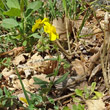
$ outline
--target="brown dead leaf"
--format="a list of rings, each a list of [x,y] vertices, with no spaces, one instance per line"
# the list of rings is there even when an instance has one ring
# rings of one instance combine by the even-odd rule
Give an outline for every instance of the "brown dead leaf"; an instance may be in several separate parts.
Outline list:
[[[17,80],[13,80],[13,86],[15,89],[16,90],[21,90],[22,88],[21,84],[19,79],[15,79]],[[25,89],[29,91],[29,83],[28,79],[26,79],[22,80],[22,81],[24,85]]]
[[[68,28],[68,32],[71,33],[72,33],[72,22],[67,18],[66,17],[63,19],[59,17],[59,18],[53,20],[53,27],[54,25],[56,27],[56,31],[60,37],[60,40],[66,40],[67,39],[66,35],[67,37],[67,32],[66,34]],[[68,27],[67,29],[66,27],[66,22]]]
[[[82,29],[80,34],[81,36],[86,35],[93,34],[93,30],[91,28],[84,26]]]
[[[103,99],[98,99],[100,100],[87,100],[86,103],[88,107],[88,110],[105,110],[105,105],[103,101],[101,100]]]
[[[101,10],[96,10],[96,15],[97,19],[102,18],[104,18],[105,12]]]
[[[33,57],[25,64],[30,68],[31,68],[37,72],[38,73],[40,73],[49,74],[53,72],[57,65],[57,61],[53,61],[49,60],[44,61],[44,59],[49,59],[53,57],[49,56],[45,56],[47,57],[43,59],[40,55],[34,54],[36,55],[31,56]]]
[[[3,71],[1,73],[6,79],[10,77],[9,76],[15,73],[15,72],[11,67],[11,70],[10,70],[7,68],[3,69]]]
[[[41,65],[42,65],[43,58],[39,55],[37,54],[39,53],[37,53],[33,55],[30,60],[27,61],[26,65],[34,68],[39,67]]]
[[[102,66],[101,68],[101,64],[100,64],[96,66],[92,71],[88,81],[90,81],[93,76],[96,75],[97,72],[101,70]]]
[[[32,69],[28,69],[24,70],[24,72],[27,79],[29,75],[30,76],[33,72]]]
[[[87,70],[86,65],[85,67],[84,62],[81,61],[77,59],[71,63],[72,69],[77,75],[81,75],[86,74]]]
[[[14,65],[17,65],[21,63],[24,63],[26,59],[25,58],[23,54],[18,55],[20,56],[16,56],[14,60],[12,61]]]

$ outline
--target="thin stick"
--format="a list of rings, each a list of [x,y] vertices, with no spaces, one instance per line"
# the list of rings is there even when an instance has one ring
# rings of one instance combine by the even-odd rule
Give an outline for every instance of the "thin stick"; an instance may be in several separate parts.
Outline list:
[[[65,95],[61,97],[53,99],[55,101],[53,102],[59,101],[66,98],[70,97],[76,93],[73,93],[75,92],[71,93],[67,95]],[[44,104],[46,105],[51,103],[48,101],[44,103],[41,103],[34,106],[36,106],[36,107],[40,108],[44,107]]]

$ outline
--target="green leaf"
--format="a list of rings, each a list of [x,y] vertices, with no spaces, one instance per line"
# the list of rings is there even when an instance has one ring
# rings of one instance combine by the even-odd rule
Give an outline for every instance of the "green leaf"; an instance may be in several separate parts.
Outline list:
[[[72,108],[72,110],[78,110],[78,109],[77,105],[73,105]]]
[[[2,101],[2,105],[5,106],[7,101],[6,99]]]
[[[7,2],[7,6],[10,8],[16,8],[20,9],[20,5],[18,1],[19,0],[6,0]]]
[[[72,109],[68,109],[70,108],[66,106],[62,109],[65,110],[70,110]]]
[[[76,97],[73,97],[73,101],[77,103],[80,103],[82,101]]]
[[[97,97],[98,98],[102,98],[103,96],[104,95],[100,92],[94,91],[94,92]]]
[[[18,26],[18,24],[16,20],[12,18],[6,18],[8,19],[3,19],[3,21],[1,25],[3,27],[7,29],[13,28],[17,26]]]
[[[33,11],[35,11],[39,9],[41,7],[42,3],[41,1],[37,1],[29,3],[27,10],[29,9],[33,9]]]
[[[20,83],[22,87],[22,89],[24,93],[26,99],[29,105],[31,105],[31,103],[28,95],[26,91],[23,83],[19,73],[15,65],[15,70],[19,79]]]
[[[0,76],[0,80],[1,80],[3,75],[1,73]]]
[[[28,37],[33,37],[39,39],[41,38],[40,34],[39,36],[38,33],[34,33]]]
[[[96,82],[93,82],[91,86],[91,95],[94,91],[96,86]]]
[[[23,43],[23,46],[26,46],[27,45],[27,41],[26,39]]]
[[[34,84],[38,84],[42,87],[47,87],[45,86],[49,83],[47,82],[42,80],[36,77],[33,78],[35,82]]]
[[[72,110],[84,110],[84,105],[78,104],[79,105],[74,105],[72,106]]]
[[[16,8],[11,8],[10,10],[3,12],[4,15],[11,16],[20,16],[21,12],[20,9]]]
[[[11,106],[14,104],[13,99],[11,99]]]
[[[83,91],[78,89],[75,89],[75,91],[76,95],[77,95],[81,97],[83,97]]]
[[[52,0],[48,0],[50,9],[50,12],[53,18],[56,18],[54,6]]]
[[[43,103],[43,100],[41,96],[36,96],[37,101],[41,103],[42,101]]]
[[[64,81],[67,77],[69,73],[68,71],[67,73],[66,73],[61,77],[54,82],[54,84],[58,84]]]
[[[85,98],[88,99],[90,95],[90,93],[89,89],[86,88],[88,87],[84,87],[84,90]]]
[[[4,95],[3,94],[3,91],[0,87],[0,96]]]
[[[62,0],[63,2],[63,7],[65,11],[66,15],[67,15],[67,1],[66,0]]]
[[[59,106],[55,105],[54,106],[54,110],[59,110]]]
[[[54,105],[55,103],[53,98],[49,97],[48,96],[48,101],[52,104]]]
[[[78,110],[84,110],[84,105],[78,104]]]
[[[5,9],[4,5],[2,0],[0,0],[0,8]]]
[[[7,87],[4,87],[4,91],[7,96],[8,92],[6,88]]]

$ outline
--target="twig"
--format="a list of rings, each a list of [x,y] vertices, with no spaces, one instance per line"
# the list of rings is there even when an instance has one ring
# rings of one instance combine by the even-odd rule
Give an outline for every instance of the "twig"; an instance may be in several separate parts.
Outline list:
[[[110,73],[107,72],[108,61],[107,57],[104,57],[110,52],[108,52],[110,44],[109,45],[110,41],[110,30],[109,32],[110,26],[110,22],[108,12],[106,12],[104,20],[105,21],[104,30],[104,39],[103,50],[101,56],[101,62],[103,74],[105,84],[108,89],[109,87],[109,82],[108,77],[110,74]]]
[[[67,95],[65,95],[61,97],[53,99],[55,101],[53,102],[59,101],[66,98],[70,97],[76,93],[73,93],[75,92],[71,93]],[[34,106],[40,108],[44,107],[44,105],[51,104],[51,102],[47,101],[45,103],[41,103]]]
[[[71,54],[70,42],[68,29],[68,21],[66,19],[65,23],[66,21],[66,29],[67,33],[66,31],[67,35],[67,39],[69,52]]]

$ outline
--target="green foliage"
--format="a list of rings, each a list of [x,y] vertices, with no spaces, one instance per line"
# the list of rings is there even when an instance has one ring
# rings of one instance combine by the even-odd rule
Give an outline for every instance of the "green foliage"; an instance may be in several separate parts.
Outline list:
[[[8,68],[9,68],[12,63],[11,62],[11,58],[5,57],[7,58],[1,59],[0,60],[0,66],[4,66]]]
[[[6,5],[8,6],[8,8],[12,9],[10,8],[15,8],[20,9],[20,5],[18,0],[5,0],[7,1]]]
[[[5,86],[3,90],[0,88],[0,108],[3,107],[9,107],[10,108],[18,104],[19,104],[21,103],[17,102],[17,97],[13,95],[12,95],[14,91],[9,91],[8,88],[7,90]]]
[[[72,110],[84,110],[85,106],[86,105],[82,104],[81,100],[82,98],[84,102],[85,101],[89,99],[95,99],[95,100],[104,96],[103,95],[101,92],[95,91],[96,83],[97,82],[94,82],[92,83],[90,88],[85,87],[84,90],[76,89],[75,90],[75,94],[76,95],[72,96],[73,100],[73,102],[77,103],[72,105]],[[70,110],[69,107],[66,106],[62,109],[65,110]],[[81,99],[79,99],[80,96]]]
[[[11,18],[5,18],[7,19],[3,19],[3,21],[1,25],[3,27],[7,29],[14,28],[19,25],[18,24],[18,23],[15,19]]]
[[[75,92],[77,96],[83,97],[83,91],[78,89],[75,89]]]
[[[29,99],[28,95],[23,84],[22,80],[16,67],[15,65],[15,68],[16,72],[21,84],[22,88],[23,91],[27,101],[30,106],[31,104],[31,103]]]
[[[62,109],[65,110],[70,110],[72,109],[68,109],[70,108],[66,106]]]
[[[84,98],[82,99],[86,99],[86,100],[91,98],[96,99],[100,98],[104,95],[100,92],[95,91],[96,83],[97,82],[94,82],[92,83],[90,88],[85,87],[84,90],[76,89],[75,90],[75,94],[78,96]],[[94,94],[95,94],[95,95],[94,96]]]
[[[41,80],[41,79],[35,77],[33,78],[34,80],[34,84],[40,85],[41,88],[39,88],[38,94],[31,93],[25,90],[25,89],[20,76],[17,69],[16,68],[15,66],[16,72],[17,74],[21,84],[22,88],[23,91],[27,101],[29,105],[28,104],[28,108],[31,110],[34,110],[36,107],[36,105],[43,103],[48,100],[51,104],[53,104],[55,109],[57,110],[60,108],[56,105],[55,104],[54,100],[50,97],[47,97],[47,95],[51,90],[53,85],[57,84],[64,81],[67,77],[69,73],[69,72],[66,73],[61,77],[57,80],[56,81],[54,80],[49,82]],[[47,77],[52,77],[52,76],[56,77],[58,74],[59,69],[61,65],[58,65],[60,66],[49,76]],[[45,60],[57,60],[59,63],[60,64],[62,63],[60,62],[64,62],[66,60],[61,59],[60,55],[58,58],[48,59]],[[44,109],[46,105],[44,103],[43,107],[44,105]],[[30,94],[30,99],[28,95],[28,94]]]
[[[4,15],[16,17],[16,16],[19,17],[20,17],[21,12],[20,9],[15,8],[11,8],[10,10],[3,12]]]
[[[4,4],[2,0],[0,0],[0,10],[3,10],[5,8]]]
[[[33,78],[35,82],[34,83],[34,84],[38,84],[42,87],[44,88],[47,87],[48,82],[42,80],[38,78],[35,77]]]
[[[31,9],[32,9],[33,12],[38,10],[42,5],[42,2],[38,0],[38,1],[33,2],[29,3],[28,8],[27,6],[27,11]]]
[[[8,0],[2,5],[6,7],[6,9],[4,10],[3,8],[1,9],[5,11],[3,11],[1,11],[1,12],[3,16],[8,16],[8,18],[3,19],[1,26],[5,29],[10,31],[11,32],[15,32],[10,35],[10,36],[14,36],[13,39],[14,37],[13,41],[14,39],[17,45],[18,45],[22,45],[27,47],[27,50],[30,50],[35,42],[37,41],[37,39],[33,37],[31,29],[32,29],[32,26],[35,19],[32,18],[34,18],[33,15],[34,12],[39,10],[41,8],[42,4],[43,3],[39,0],[40,1],[30,2],[26,0],[20,0],[20,2],[17,0]],[[19,40],[19,44],[18,44],[18,40]],[[17,19],[20,18],[20,20]],[[9,38],[12,39],[11,37]]]
[[[79,105],[74,105],[72,106],[72,110],[84,110],[84,105],[78,104]]]
[[[49,0],[46,4],[42,2],[39,0],[32,2],[28,0],[0,0],[0,16],[3,20],[1,25],[3,29],[4,30],[8,33],[12,32],[11,33],[11,34],[5,36],[5,37],[0,35],[1,46],[4,41],[7,45],[8,43],[15,46],[19,46],[23,45],[27,48],[27,52],[31,50],[34,44],[38,45],[37,46],[38,51],[42,52],[46,50],[52,51],[55,50],[55,52],[58,48],[54,43],[54,45],[48,40],[49,36],[45,34],[42,28],[35,31],[37,32],[33,34],[31,30],[35,20],[40,18],[43,19],[45,15],[46,16],[52,20],[60,16],[62,17],[65,13],[66,17],[67,17],[72,20],[78,20],[80,16],[80,15],[84,14],[84,17],[78,32],[77,31],[77,36],[80,37],[79,34],[80,36],[81,31],[90,15],[91,11],[89,7],[87,10],[86,4],[81,0],[62,0],[61,8],[63,4],[63,6],[62,10],[58,10],[58,7],[56,6],[57,2],[57,0]],[[53,73],[50,74],[46,77],[54,77],[52,81],[48,82],[42,80],[38,78],[34,78],[35,84],[41,85],[40,86],[40,87],[37,94],[31,93],[25,90],[23,83],[17,70],[16,68],[16,72],[20,81],[24,94],[28,103],[28,109],[31,110],[37,109],[35,105],[42,104],[43,104],[45,110],[45,101],[49,101],[50,103],[54,105],[55,110],[59,109],[59,108],[51,97],[47,97],[53,86],[62,82],[65,81],[68,76],[70,72],[67,72],[58,79],[56,81],[55,79],[59,72],[60,67],[63,66],[60,64],[64,63],[64,69],[69,69],[70,65],[67,61],[58,56],[58,58],[48,59],[45,60],[53,60],[58,62],[58,64]],[[79,97],[84,100],[92,99],[96,99],[99,98],[103,96],[102,93],[95,91],[96,84],[97,83],[93,82],[90,88],[85,87],[84,90],[76,89],[75,90],[75,96],[73,96],[73,101],[78,103],[78,105],[73,104],[75,105],[72,106],[72,110],[84,110],[84,106],[81,102],[81,101],[76,98]],[[9,107],[13,106],[16,102],[14,101],[16,97],[12,95],[12,92],[8,91],[5,87],[4,90],[0,90],[0,107],[2,106]],[[0,66],[3,65],[8,67],[9,69],[11,59],[10,58],[6,58],[0,61]],[[63,110],[71,110],[67,107],[64,107]],[[2,53],[5,49],[0,48]],[[27,95],[30,94],[30,97]],[[3,62],[6,61],[5,63]],[[1,75],[0,78],[2,77]]]
[[[61,77],[54,82],[54,84],[58,84],[64,81],[67,77],[69,73],[68,71],[67,73],[66,73]]]

